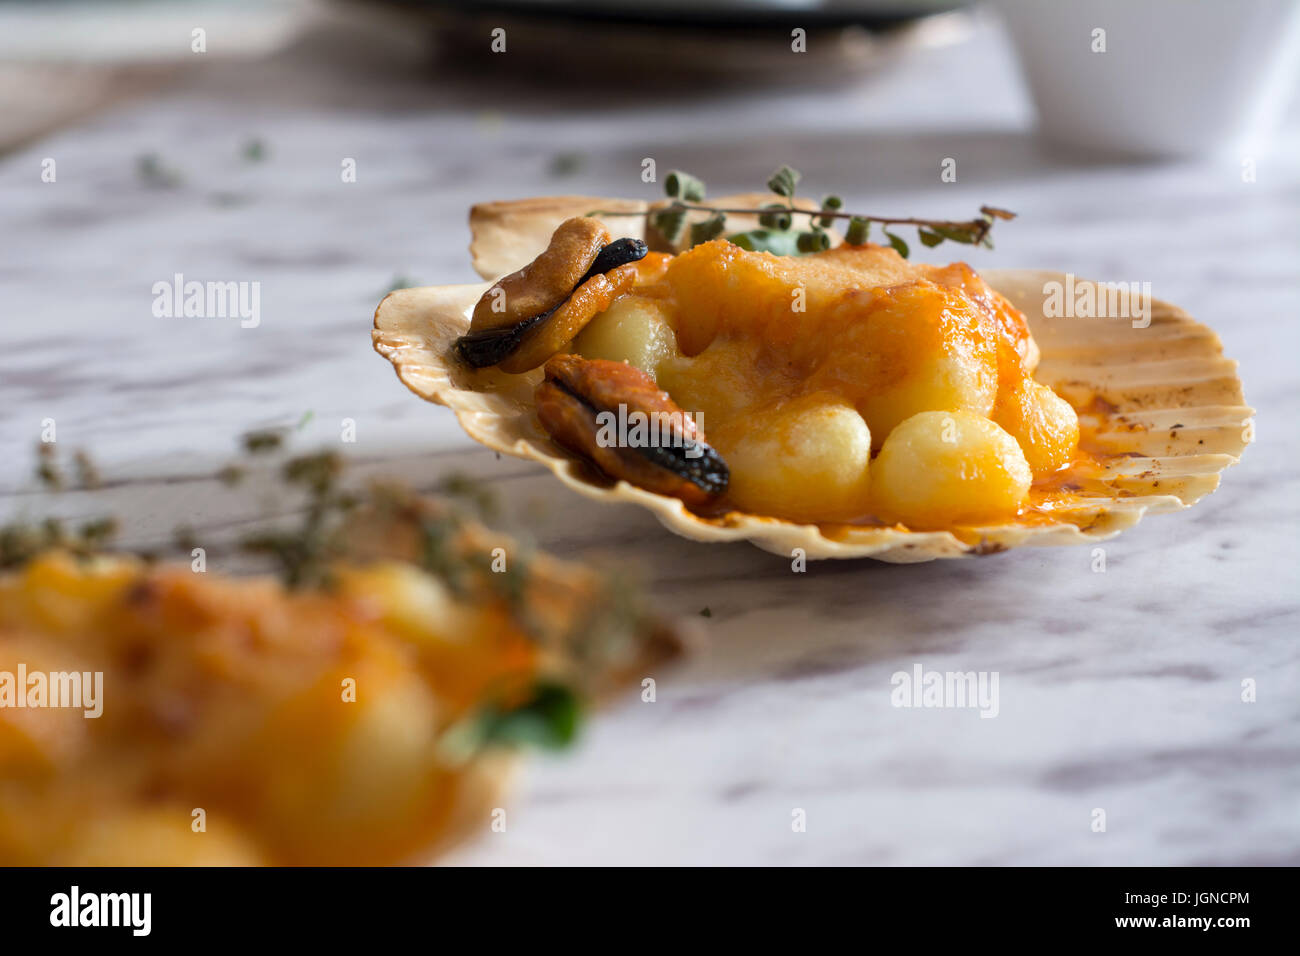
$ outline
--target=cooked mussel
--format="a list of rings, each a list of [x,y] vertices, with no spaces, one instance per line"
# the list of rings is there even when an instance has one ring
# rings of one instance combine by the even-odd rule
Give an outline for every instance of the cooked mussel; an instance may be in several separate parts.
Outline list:
[[[539,366],[568,343],[582,328],[632,285],[636,274],[631,264],[646,256],[646,243],[637,239],[621,239],[611,243],[606,229],[597,219],[576,216],[558,226],[547,249],[527,266],[505,277],[486,291],[474,309],[469,332],[456,341],[456,350],[467,363],[476,368],[496,366],[507,372],[520,373]]]
[[[647,255],[648,247],[644,240],[629,238],[621,238],[610,243],[601,249],[590,267],[579,283],[580,284],[597,275],[606,273],[618,267],[638,261]]]
[[[729,483],[729,469],[720,455],[708,444],[694,417],[683,411],[648,373],[625,363],[561,354],[553,356],[545,365],[545,378],[536,391],[536,405],[541,424],[556,442],[594,462],[606,474],[654,492],[679,498],[689,504],[701,505],[724,493]]]

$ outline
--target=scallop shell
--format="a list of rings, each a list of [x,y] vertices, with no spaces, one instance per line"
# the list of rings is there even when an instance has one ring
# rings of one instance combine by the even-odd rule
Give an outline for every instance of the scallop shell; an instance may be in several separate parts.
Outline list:
[[[1067,283],[1066,274],[1043,270],[987,270],[983,278],[1025,314],[1042,355],[1034,377],[1080,408],[1080,421],[1115,458],[1091,472],[1074,472],[1086,484],[1077,499],[1055,511],[1058,522],[1032,525],[1008,523],[950,531],[920,531],[840,525],[826,527],[737,512],[717,518],[696,516],[678,500],[608,479],[550,441],[533,414],[533,391],[543,372],[509,375],[494,370],[472,371],[454,359],[450,345],[468,328],[471,309],[491,283],[405,289],[391,293],[377,308],[372,336],[375,349],[392,362],[401,381],[421,397],[452,408],[467,434],[496,451],[542,463],[570,488],[595,500],[632,502],[647,508],[671,531],[698,541],[748,541],[765,550],[788,556],[797,547],[809,558],[868,558],[903,563],[995,553],[1020,545],[1063,545],[1102,541],[1137,523],[1145,514],[1185,509],[1217,487],[1222,470],[1236,462],[1251,438],[1253,409],[1246,407],[1235,361],[1225,358],[1217,334],[1176,306],[1152,299],[1149,326],[1136,329],[1128,319],[1053,317],[1044,314],[1045,282]],[[553,197],[479,205],[471,213],[473,261],[480,275],[493,278],[522,267],[544,249],[553,230],[563,219],[597,210],[643,211],[647,204],[587,197]],[[601,216],[614,235],[642,237],[642,217]],[[749,195],[713,200],[719,205],[752,206],[771,197]],[[1073,278],[1075,290],[1090,281]]]

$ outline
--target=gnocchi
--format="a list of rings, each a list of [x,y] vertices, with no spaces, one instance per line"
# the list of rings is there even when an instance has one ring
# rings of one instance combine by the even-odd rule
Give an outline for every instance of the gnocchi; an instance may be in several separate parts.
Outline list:
[[[966,411],[926,411],[908,418],[890,433],[872,466],[872,507],[880,517],[918,528],[935,528],[995,521],[1013,517],[1026,501],[1032,479],[1031,470],[1016,440],[991,420]]]
[[[658,383],[684,407],[703,415],[706,432],[714,425],[746,416],[751,410],[775,405],[788,396],[796,382],[782,382],[780,389],[773,389],[767,380],[757,380],[752,371],[762,363],[763,350],[757,342],[738,336],[728,336],[720,339],[696,356],[689,358],[679,355],[665,361],[659,366]]]
[[[1077,414],[1072,407],[1049,388],[1025,376],[999,393],[992,418],[1018,442],[1032,471],[1040,475],[1057,471],[1071,461],[1080,436]]]
[[[849,405],[826,394],[814,393],[713,429],[710,438],[731,466],[731,481],[728,493],[733,502],[744,510],[802,521],[841,520],[868,512],[871,435],[864,419]]]
[[[985,417],[991,412],[998,390],[997,345],[993,335],[972,304],[956,292],[922,280],[886,290],[875,290],[869,303],[846,301],[841,307],[850,314],[839,321],[838,348],[826,351],[810,380],[810,388],[829,387],[852,400],[876,438],[877,449],[898,423],[919,412],[934,410],[966,410]]]
[[[252,866],[267,864],[266,858],[237,824],[221,814],[204,812],[203,831],[193,830],[193,810],[187,806],[166,805],[142,809],[113,811],[101,817],[89,814],[66,847],[51,851],[60,865],[81,866]]]
[[[650,300],[626,297],[617,301],[607,310],[587,325],[574,341],[574,350],[583,357],[626,362],[656,377],[660,364],[678,352],[675,334],[660,310]]]

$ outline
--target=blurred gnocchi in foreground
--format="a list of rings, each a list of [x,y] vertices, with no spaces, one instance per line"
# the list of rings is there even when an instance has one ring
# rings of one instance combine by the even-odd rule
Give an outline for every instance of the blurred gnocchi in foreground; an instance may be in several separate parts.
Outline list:
[[[681,649],[676,632],[644,613],[634,594],[587,569],[534,553],[510,580],[487,569],[484,530],[385,491],[358,519],[348,558],[331,566],[327,578],[291,587],[266,576],[235,578],[127,558],[42,550],[0,575],[0,866],[373,865],[422,861],[475,833],[487,832],[515,750],[521,745],[562,746],[573,738],[582,705],[626,684]],[[36,688],[75,687],[55,700]],[[91,675],[99,675],[93,694],[82,691]]]

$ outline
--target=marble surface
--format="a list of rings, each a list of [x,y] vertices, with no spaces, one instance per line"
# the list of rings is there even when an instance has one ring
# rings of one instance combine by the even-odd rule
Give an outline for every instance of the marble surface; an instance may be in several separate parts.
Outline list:
[[[575,753],[529,760],[513,794],[506,833],[486,833],[451,859],[474,864],[1059,864],[1300,863],[1300,674],[1297,530],[1300,166],[1300,115],[1254,153],[1257,181],[1242,182],[1241,155],[1174,165],[1115,164],[1046,152],[1033,137],[1031,108],[997,24],[979,19],[961,44],[917,52],[883,73],[834,87],[660,92],[654,82],[546,91],[539,82],[430,66],[416,47],[379,47],[351,30],[314,29],[278,58],[200,63],[155,92],[0,158],[0,495],[8,508],[44,508],[30,478],[31,449],[44,418],[56,419],[60,445],[93,449],[109,482],[99,496],[71,495],[59,507],[86,514],[110,505],[127,514],[135,542],[159,541],[179,521],[216,535],[245,523],[261,504],[210,479],[244,429],[312,416],[300,445],[337,443],[341,419],[355,419],[358,442],[341,446],[367,469],[399,472],[426,486],[452,470],[484,477],[507,505],[507,521],[563,555],[635,560],[666,611],[700,619],[707,642],[683,668],[658,675],[657,702],[629,698],[598,717]],[[473,200],[565,192],[649,195],[639,176],[641,158],[694,171],[718,189],[753,188],[781,161],[802,169],[812,191],[839,189],[849,205],[885,212],[964,215],[983,201],[1017,210],[1022,218],[998,228],[998,250],[970,254],[975,266],[1050,267],[1100,279],[1144,281],[1218,330],[1258,412],[1258,439],[1216,493],[1187,513],[1153,517],[1106,545],[1107,572],[1095,574],[1089,549],[1027,549],[979,560],[896,567],[867,561],[813,563],[805,573],[748,546],[706,546],[674,538],[632,506],[592,508],[532,466],[473,448],[447,411],[410,396],[368,344],[372,310],[396,275],[417,283],[471,281],[464,213]],[[151,287],[174,276],[261,283],[261,321],[155,318]],[[999,673],[999,715],[987,720],[973,710],[891,707],[891,675],[914,668]],[[151,152],[181,177],[171,188],[142,181],[136,160]],[[958,182],[939,183],[943,158],[957,158]],[[240,155],[254,136],[267,147],[260,163]],[[57,161],[57,183],[41,182],[42,159]],[[357,182],[341,183],[343,159],[357,160]],[[1094,808],[1106,810],[1106,833],[1091,831]],[[806,833],[791,830],[793,809],[806,810]],[[1257,702],[1240,700],[1246,678],[1257,684]]]

